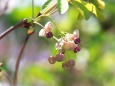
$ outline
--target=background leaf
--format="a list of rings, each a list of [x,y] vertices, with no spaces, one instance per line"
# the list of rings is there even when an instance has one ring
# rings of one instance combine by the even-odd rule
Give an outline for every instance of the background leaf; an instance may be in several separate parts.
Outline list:
[[[86,7],[81,3],[75,1],[71,3],[75,3],[73,4],[79,9],[80,7],[80,11],[83,11],[79,13],[84,14],[83,15],[87,21],[88,18],[89,20],[90,14],[90,13]],[[82,12],[83,12],[84,13],[82,13]]]
[[[43,13],[51,6],[53,5],[51,4],[53,4],[57,1],[53,0],[47,0],[47,1],[42,7],[40,12]]]
[[[95,15],[98,19],[103,20],[104,18],[104,17],[98,9],[94,4],[83,1],[79,0],[77,0],[75,1],[79,3],[76,4],[81,3],[82,3],[82,5],[86,7],[86,9]],[[83,9],[83,6],[82,9],[85,13],[86,14],[87,14],[86,10]],[[84,16],[87,17],[87,15]]]
[[[58,9],[60,14],[63,14],[68,10],[69,6],[68,1],[66,0],[58,0]]]

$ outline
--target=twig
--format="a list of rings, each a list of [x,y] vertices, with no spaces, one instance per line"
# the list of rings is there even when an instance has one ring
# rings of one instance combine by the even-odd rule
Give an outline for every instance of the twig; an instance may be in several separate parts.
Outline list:
[[[13,82],[14,86],[18,85],[17,84],[18,71],[21,58],[22,58],[22,55],[27,43],[30,36],[31,35],[28,35],[25,40],[21,50],[17,59],[15,69],[14,78]]]
[[[16,25],[12,26],[8,29],[2,33],[0,35],[0,40],[12,31],[23,25],[23,24],[27,22],[27,19],[24,19],[22,20],[18,23]]]

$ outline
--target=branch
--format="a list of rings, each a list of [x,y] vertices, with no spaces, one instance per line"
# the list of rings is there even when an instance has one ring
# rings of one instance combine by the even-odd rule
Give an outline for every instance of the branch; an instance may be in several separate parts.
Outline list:
[[[7,34],[16,29],[19,27],[20,27],[27,22],[27,19],[24,19],[22,20],[18,23],[16,25],[12,26],[8,29],[2,33],[0,35],[0,40],[7,35]]]
[[[21,50],[17,59],[16,64],[14,76],[14,78],[13,82],[14,86],[17,86],[17,82],[18,72],[20,61],[22,57],[22,55],[27,43],[30,36],[31,35],[27,35],[26,39],[25,40]]]

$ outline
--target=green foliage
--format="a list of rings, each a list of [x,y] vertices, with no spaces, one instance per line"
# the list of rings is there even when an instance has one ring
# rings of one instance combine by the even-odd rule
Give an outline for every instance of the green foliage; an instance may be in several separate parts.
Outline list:
[[[53,3],[54,5],[54,0],[47,0],[46,2],[42,7],[40,12],[43,13],[47,10],[52,6]]]
[[[78,0],[74,1],[76,3],[75,8],[71,7],[71,5],[69,9],[67,15],[63,17],[63,18],[59,16],[60,19],[56,22],[61,30],[72,32],[73,32],[74,29],[78,28],[80,31],[81,44],[80,46],[86,49],[89,54],[89,58],[86,62],[84,59],[80,59],[85,63],[81,63],[81,65],[77,65],[80,63],[77,58],[77,61],[76,70],[73,71],[68,74],[65,74],[68,72],[63,70],[60,63],[58,61],[55,65],[51,66],[53,65],[47,63],[47,58],[41,56],[38,62],[35,57],[33,57],[37,55],[31,53],[33,52],[36,47],[38,47],[38,51],[37,52],[35,51],[38,55],[41,54],[40,50],[44,50],[44,54],[47,50],[48,53],[51,48],[54,56],[55,52],[55,42],[57,41],[52,40],[42,41],[47,39],[41,37],[41,40],[38,39],[38,36],[36,36],[37,40],[36,42],[34,36],[32,39],[34,40],[29,43],[28,44],[28,48],[27,50],[31,52],[25,52],[30,55],[32,55],[32,60],[34,60],[35,59],[37,66],[36,64],[35,66],[33,61],[30,65],[23,65],[24,69],[20,69],[21,73],[19,71],[19,77],[20,77],[19,81],[25,85],[32,86],[34,86],[33,83],[45,83],[45,85],[50,86],[68,86],[77,85],[84,86],[82,85],[95,86],[105,86],[103,85],[114,86],[115,84],[115,73],[114,75],[115,67],[115,42],[114,29],[115,27],[112,21],[115,21],[115,12],[114,8],[115,6],[113,2],[108,2],[110,1],[106,0],[107,4],[106,9],[105,8],[104,12],[106,15],[106,21],[100,23],[100,21],[96,21],[101,24],[101,30],[96,34],[92,33],[89,29],[89,33],[87,33],[88,29],[88,27],[87,26],[83,32],[81,25],[82,22],[78,20],[79,16],[82,15],[86,19],[90,19],[89,16],[93,16],[90,14],[92,13],[97,17],[102,20],[103,18],[102,14],[100,14],[99,5],[97,2],[99,0],[90,0],[91,3],[87,2],[87,0]],[[23,18],[32,15],[28,12],[31,10],[25,11],[27,9],[23,8],[25,9],[20,9],[13,11],[13,13],[8,15],[9,17],[10,18],[5,20],[10,22],[7,23],[12,23],[12,20],[20,20],[20,18]],[[71,57],[75,59],[76,55],[72,52],[66,52],[70,55],[65,54],[68,60],[70,56]],[[12,57],[9,53],[6,48],[4,48],[6,52],[5,53],[6,55],[8,54],[7,58],[8,57]],[[95,31],[96,28],[99,29],[97,25],[95,29],[93,26],[91,30]],[[7,64],[10,59],[6,58],[6,62],[7,61],[5,64],[7,67]],[[44,9],[48,7],[47,6],[43,8],[41,8],[45,11],[40,11],[42,12],[46,11]],[[45,58],[45,63],[40,60],[42,59]],[[84,64],[86,66],[82,69],[78,69],[81,68]],[[56,30],[54,28],[55,33],[54,34],[58,35]],[[89,22],[93,25],[94,22]],[[16,14],[20,15],[18,18]],[[15,42],[13,46],[17,45]],[[85,57],[84,53],[81,54],[86,58]],[[47,21],[43,21],[44,24]],[[90,33],[94,34],[92,35],[88,34]],[[49,49],[49,46],[53,46],[52,48],[50,47]],[[25,58],[29,60],[29,55],[28,58]],[[12,72],[10,67],[9,70]],[[69,77],[69,74],[70,74],[71,77]],[[39,47],[39,43],[41,43],[40,45]],[[27,64],[25,63],[21,62],[24,64]],[[6,41],[9,42],[10,44],[10,41]],[[5,55],[4,60],[5,58],[6,57]],[[72,3],[74,2],[69,2]],[[87,13],[90,12],[89,14]],[[42,64],[41,66],[39,65]]]
[[[63,14],[68,10],[69,6],[70,8],[69,3],[72,4],[79,12],[81,16],[82,14],[83,18],[84,16],[86,20],[89,19],[91,13],[92,13],[98,18],[101,20],[105,19],[104,18],[100,11],[99,12],[98,8],[103,9],[105,5],[106,4],[102,1],[98,0],[91,0],[91,2],[80,0],[69,0],[71,1],[67,0],[69,1],[65,0],[58,0],[57,5],[58,3],[58,10],[60,14]],[[52,4],[53,5],[57,2],[54,0],[49,0],[42,6],[41,13],[42,13],[49,9],[49,6],[50,8]]]
[[[77,3],[78,4],[80,5],[81,2],[82,6],[80,6],[80,9],[82,7],[82,10],[84,12],[84,15],[82,14],[81,15],[85,16],[86,19],[88,19],[90,15],[90,13],[88,11],[89,11],[94,14],[97,18],[99,18],[100,20],[103,20],[104,18],[100,11],[98,10],[98,8],[96,8],[96,6],[93,3],[86,2],[81,0],[76,0],[72,3],[79,2]],[[87,10],[89,10],[87,11]]]
[[[88,18],[89,20],[90,14],[90,13],[86,7],[85,8],[84,4],[74,1],[75,2],[71,2],[75,5],[74,6],[78,8],[81,14],[81,15],[85,16],[86,21]]]
[[[68,10],[69,6],[68,1],[66,0],[58,0],[58,9],[60,14],[63,14]]]

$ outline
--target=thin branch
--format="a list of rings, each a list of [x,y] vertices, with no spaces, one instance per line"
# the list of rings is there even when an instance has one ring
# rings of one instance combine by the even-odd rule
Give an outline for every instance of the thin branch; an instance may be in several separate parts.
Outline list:
[[[17,85],[18,72],[20,61],[22,57],[22,55],[27,43],[30,36],[31,35],[28,35],[25,40],[21,50],[17,59],[15,69],[14,78],[13,82],[14,86],[18,86]]]
[[[27,22],[27,19],[24,19],[22,20],[18,23],[16,25],[12,26],[8,29],[2,33],[0,35],[0,40],[12,31],[23,25],[23,24]]]

